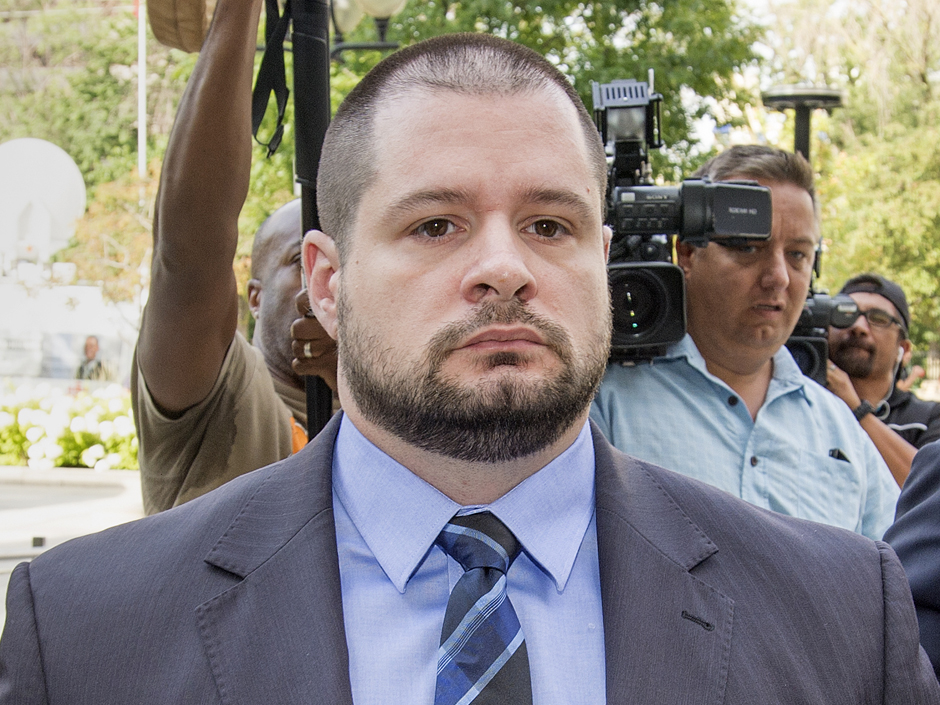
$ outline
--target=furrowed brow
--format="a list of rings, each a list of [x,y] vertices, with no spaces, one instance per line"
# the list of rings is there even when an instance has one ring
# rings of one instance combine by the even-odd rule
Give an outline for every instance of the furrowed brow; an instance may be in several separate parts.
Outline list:
[[[469,204],[473,198],[468,192],[456,189],[440,188],[414,192],[393,203],[386,211],[385,217],[392,220],[409,215],[417,211],[424,210],[429,207],[454,204],[463,205]]]
[[[560,189],[533,187],[523,191],[522,197],[527,202],[542,205],[559,205],[575,211],[581,219],[588,220],[596,218],[600,215],[595,207],[581,196],[571,191]]]

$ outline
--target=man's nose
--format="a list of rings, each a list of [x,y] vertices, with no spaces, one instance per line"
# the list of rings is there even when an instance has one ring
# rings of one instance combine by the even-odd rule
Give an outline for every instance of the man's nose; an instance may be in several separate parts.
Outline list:
[[[867,317],[860,312],[857,318],[849,328],[849,332],[857,336],[863,333],[871,335],[871,329]]]
[[[475,255],[462,283],[462,295],[474,303],[479,303],[487,299],[494,299],[498,301],[509,301],[516,298],[526,302],[536,295],[536,281],[530,266],[531,259],[535,256],[524,237],[508,223],[495,219],[482,225],[470,242]]]
[[[761,284],[764,288],[771,289],[785,289],[789,284],[789,273],[784,252],[773,249],[768,251],[766,260],[763,263],[763,270],[761,276]]]

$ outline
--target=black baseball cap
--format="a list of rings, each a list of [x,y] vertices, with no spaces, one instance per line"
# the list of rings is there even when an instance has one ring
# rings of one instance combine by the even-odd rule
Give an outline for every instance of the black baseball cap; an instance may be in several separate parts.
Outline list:
[[[906,297],[902,288],[896,283],[880,275],[872,273],[864,273],[853,277],[846,281],[840,293],[849,294],[860,292],[878,294],[892,303],[902,319],[904,335],[907,335],[910,325],[910,316]]]

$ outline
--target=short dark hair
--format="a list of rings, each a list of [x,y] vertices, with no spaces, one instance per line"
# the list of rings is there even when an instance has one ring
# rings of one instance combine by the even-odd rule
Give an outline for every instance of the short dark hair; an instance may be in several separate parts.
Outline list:
[[[811,165],[801,154],[761,145],[735,145],[708,161],[694,173],[694,177],[701,178],[706,177],[713,181],[720,181],[738,177],[793,184],[809,193],[817,220],[819,216],[819,209],[814,186],[814,175]]]
[[[560,71],[537,52],[516,43],[490,35],[465,33],[438,36],[412,45],[392,54],[376,65],[348,95],[338,110],[327,132],[323,145],[317,183],[318,208],[323,231],[335,240],[342,262],[363,193],[375,178],[375,146],[373,134],[374,117],[381,102],[391,94],[412,88],[451,91],[467,95],[513,95],[553,86],[561,89],[576,108],[591,162],[591,168],[598,182],[602,209],[606,191],[607,165],[601,140],[590,116],[573,87]]]

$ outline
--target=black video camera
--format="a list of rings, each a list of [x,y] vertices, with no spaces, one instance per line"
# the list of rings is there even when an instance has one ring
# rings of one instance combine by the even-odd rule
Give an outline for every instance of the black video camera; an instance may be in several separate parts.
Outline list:
[[[592,83],[595,122],[610,160],[607,202],[609,223],[613,232],[608,270],[614,313],[611,359],[615,361],[651,359],[682,338],[686,332],[685,285],[682,270],[673,263],[673,238],[701,247],[710,243],[769,239],[772,219],[770,190],[751,182],[686,180],[678,187],[653,186],[648,149],[662,147],[660,120],[661,95],[652,92],[652,71],[649,84],[631,79],[604,84]]]
[[[834,297],[811,291],[795,328],[786,345],[803,374],[825,387],[827,380],[827,364],[829,355],[828,336],[829,327],[844,329],[854,324],[860,314],[858,306],[852,298],[845,294],[839,294]]]

